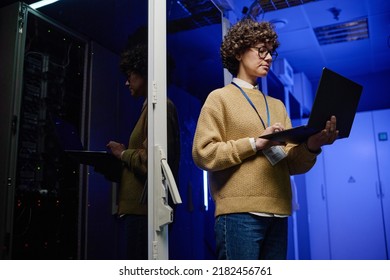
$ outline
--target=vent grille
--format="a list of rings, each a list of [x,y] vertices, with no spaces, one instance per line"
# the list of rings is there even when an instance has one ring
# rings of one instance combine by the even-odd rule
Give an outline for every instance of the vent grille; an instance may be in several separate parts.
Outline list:
[[[342,42],[346,42],[360,40],[369,38],[368,27],[368,23],[367,18],[362,18],[364,19],[360,19],[348,22],[341,23],[325,26],[314,28],[315,33],[318,41],[320,45],[333,44]]]
[[[257,2],[259,3],[263,11],[266,12],[278,10],[287,8],[304,4],[315,1],[317,0],[258,0]]]

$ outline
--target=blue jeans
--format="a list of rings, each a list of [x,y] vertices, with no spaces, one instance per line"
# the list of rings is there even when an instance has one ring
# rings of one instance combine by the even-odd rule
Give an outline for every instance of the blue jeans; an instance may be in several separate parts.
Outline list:
[[[215,227],[217,255],[218,259],[245,260],[251,260],[262,259],[273,260],[280,259],[285,260],[287,256],[287,235],[288,219],[276,217],[262,217],[247,213],[237,213],[233,214],[221,215],[216,218]]]

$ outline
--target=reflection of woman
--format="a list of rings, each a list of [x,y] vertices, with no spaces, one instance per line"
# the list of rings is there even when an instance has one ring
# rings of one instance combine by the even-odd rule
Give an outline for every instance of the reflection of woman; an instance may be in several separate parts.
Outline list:
[[[122,144],[111,140],[106,146],[111,149],[113,154],[123,162],[124,166],[122,174],[119,196],[118,214],[123,217],[126,221],[128,245],[127,248],[129,259],[148,259],[147,228],[147,209],[145,192],[147,187],[146,185],[147,171],[147,104],[146,100],[147,94],[147,47],[144,45],[138,45],[130,50],[123,52],[120,65],[121,71],[127,75],[126,85],[129,89],[132,96],[136,98],[143,98],[145,99],[140,116],[130,136],[127,148]],[[178,124],[176,109],[172,102],[168,99],[167,107],[168,145],[168,150],[176,151],[180,150]],[[179,155],[179,151],[175,154],[171,153],[172,160]]]
[[[257,79],[268,74],[278,46],[277,35],[269,23],[245,20],[238,23],[229,30],[222,43],[221,50],[224,65],[234,76],[233,83],[211,92],[205,102],[199,117],[193,144],[193,159],[197,165],[208,172],[211,191],[216,207],[216,221],[215,226],[217,253],[219,259],[285,259],[287,250],[287,216],[291,214],[291,196],[290,175],[307,172],[313,165],[322,145],[331,143],[337,138],[336,121],[334,117],[327,123],[325,129],[302,144],[282,146],[278,143],[257,137],[292,126],[282,101],[263,95],[257,88]]]

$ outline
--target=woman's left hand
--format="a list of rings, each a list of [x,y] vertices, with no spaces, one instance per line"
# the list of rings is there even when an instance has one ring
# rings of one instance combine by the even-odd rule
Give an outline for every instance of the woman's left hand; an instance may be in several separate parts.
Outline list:
[[[339,132],[336,128],[336,118],[337,117],[333,116],[326,123],[325,128],[318,133],[308,138],[307,142],[307,146],[310,151],[318,151],[322,146],[327,145],[333,144],[336,139],[337,139]]]

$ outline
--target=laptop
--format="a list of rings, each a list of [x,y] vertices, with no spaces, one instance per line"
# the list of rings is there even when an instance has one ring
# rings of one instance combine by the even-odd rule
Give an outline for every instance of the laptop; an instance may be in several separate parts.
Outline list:
[[[93,166],[95,171],[105,176],[109,180],[113,182],[120,182],[122,170],[123,166],[121,161],[114,156],[113,154],[106,151],[100,151],[78,150],[65,150],[64,152],[72,158],[82,164]]]
[[[300,126],[288,129],[259,137],[266,139],[282,142],[299,144],[305,141],[311,136],[325,128],[326,123],[332,115],[336,116],[337,121],[336,128],[339,132],[338,138],[346,138],[349,136],[363,88],[362,86],[347,78],[325,67],[324,66],[317,90],[315,100],[313,104],[307,125]]]

